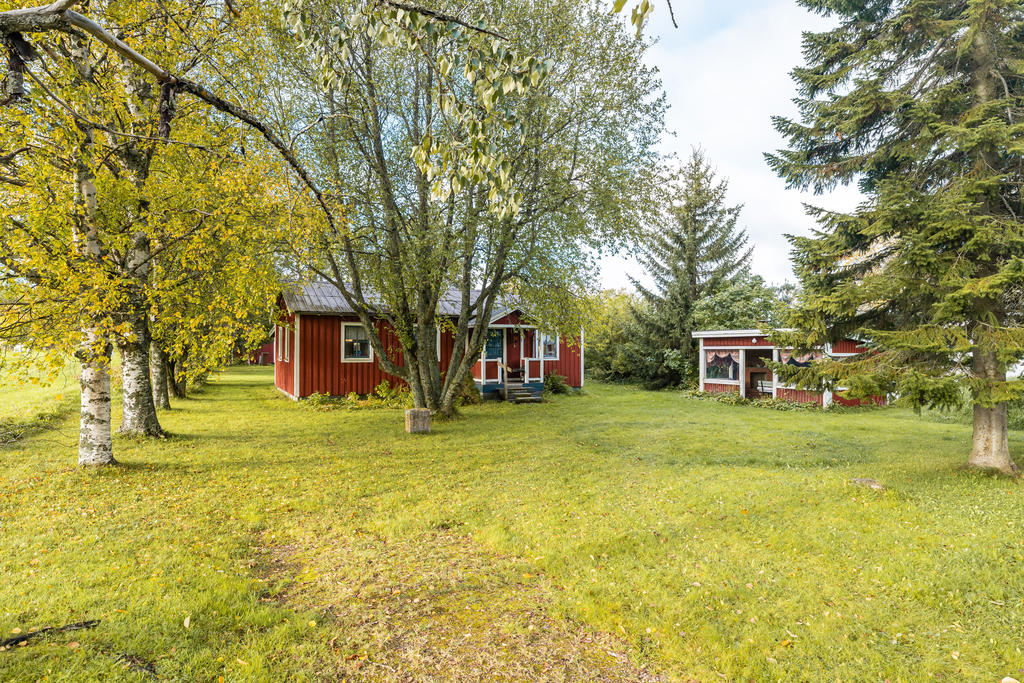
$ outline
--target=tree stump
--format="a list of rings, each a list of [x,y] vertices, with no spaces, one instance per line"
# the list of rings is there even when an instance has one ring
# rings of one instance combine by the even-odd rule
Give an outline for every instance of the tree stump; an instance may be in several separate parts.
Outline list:
[[[417,433],[430,433],[430,417],[431,413],[429,409],[409,409],[405,411],[405,427],[407,432],[412,434]]]

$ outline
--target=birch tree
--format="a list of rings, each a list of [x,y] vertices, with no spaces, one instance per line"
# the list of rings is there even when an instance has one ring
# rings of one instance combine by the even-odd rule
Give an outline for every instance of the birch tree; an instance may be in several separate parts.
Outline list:
[[[174,88],[167,78],[156,82],[139,75],[161,69],[90,20],[67,9],[72,3],[63,2],[40,8],[0,12],[0,33],[9,47],[5,106],[0,111],[0,144],[5,169],[0,181],[8,213],[0,242],[5,270],[3,286],[12,305],[5,305],[5,327],[42,352],[39,357],[56,364],[60,350],[76,350],[83,367],[81,464],[111,463],[109,354],[113,341],[121,350],[124,402],[123,433],[162,434],[154,407],[149,368],[152,267],[157,254],[175,249],[187,254],[189,244],[202,244],[223,225],[191,210],[192,196],[172,191],[176,173],[170,163],[154,174],[168,148],[186,147],[220,158],[235,150],[213,150],[217,145],[240,145],[236,137],[216,139],[224,123],[205,115],[214,110],[176,111]],[[205,3],[125,3],[104,3],[104,18],[169,62],[173,60],[183,73],[209,68],[208,55],[234,31],[246,31],[227,20],[223,7],[211,15]],[[184,221],[154,220],[154,205],[171,199],[160,211],[186,217]],[[48,31],[45,39],[30,44],[20,31]],[[170,139],[172,120],[181,135]],[[184,79],[185,86],[205,92],[201,87]],[[82,31],[102,38],[93,44]],[[208,93],[207,98],[232,108]]]

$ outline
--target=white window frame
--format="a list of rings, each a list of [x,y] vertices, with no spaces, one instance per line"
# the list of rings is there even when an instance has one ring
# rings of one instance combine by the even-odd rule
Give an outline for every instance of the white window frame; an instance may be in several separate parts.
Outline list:
[[[702,348],[701,365],[702,377],[704,384],[725,384],[738,386],[742,384],[742,376],[744,369],[744,364],[743,359],[745,347],[713,347],[711,348]],[[740,360],[737,369],[738,379],[715,378],[707,376],[707,359],[705,353],[707,351],[738,351],[740,354]]]
[[[284,327],[284,358],[284,362],[290,362],[290,358],[289,347],[290,346],[289,339],[290,336],[288,327]]]
[[[558,334],[551,335],[545,334],[537,334],[536,337],[539,341],[539,351],[538,356],[545,361],[556,361],[560,360],[560,338]],[[549,356],[545,354],[545,340],[553,338],[555,345],[555,356]]]
[[[283,349],[281,341],[281,333],[282,329],[280,325],[275,325],[275,361],[283,361]]]
[[[351,322],[341,321],[341,342],[340,344],[341,362],[346,363],[365,363],[374,361],[374,349],[372,343],[369,346],[369,356],[366,358],[350,358],[346,357],[345,348],[345,326],[359,327],[366,331],[366,326],[359,322]],[[367,339],[370,336],[367,330]]]

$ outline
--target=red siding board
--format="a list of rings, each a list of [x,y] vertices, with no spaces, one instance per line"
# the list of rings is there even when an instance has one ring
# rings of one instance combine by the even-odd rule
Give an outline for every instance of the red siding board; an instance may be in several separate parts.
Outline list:
[[[705,380],[704,391],[707,393],[739,393],[740,389],[739,384],[731,384],[713,383]]]
[[[727,348],[750,347],[763,347],[770,348],[775,345],[765,337],[761,336],[747,336],[743,337],[713,338],[704,338],[704,344],[705,348]]]
[[[810,403],[819,405],[823,405],[823,395],[819,392],[782,388],[777,388],[776,397],[781,400],[799,403]]]
[[[834,398],[835,403],[845,406],[852,407],[857,407],[867,405],[872,405],[883,406],[887,404],[886,396],[873,396],[869,399],[865,400],[859,399],[848,399],[836,394]]]
[[[862,343],[854,340],[842,340],[832,344],[832,349],[833,353],[840,353],[844,354],[853,353],[862,353],[869,350]]]
[[[494,321],[491,325],[511,325],[522,326],[527,324],[523,319],[520,312],[516,311]]]

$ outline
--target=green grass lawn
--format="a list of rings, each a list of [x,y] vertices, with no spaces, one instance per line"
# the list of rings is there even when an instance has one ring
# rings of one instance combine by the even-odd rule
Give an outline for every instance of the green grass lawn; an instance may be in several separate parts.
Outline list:
[[[79,395],[77,364],[70,363],[67,367],[54,378],[38,378],[35,382],[11,373],[0,371],[0,442],[4,442],[23,433],[27,430],[43,426],[54,419],[65,415],[77,406]]]
[[[1024,672],[1024,496],[1018,483],[962,470],[971,437],[967,427],[919,420],[907,411],[788,413],[599,385],[543,405],[483,404],[425,436],[405,435],[398,410],[316,412],[279,397],[268,369],[230,369],[205,391],[161,416],[174,438],[151,442],[117,440],[121,466],[96,473],[75,470],[75,418],[0,452],[0,633],[99,619],[94,629],[41,637],[0,654],[0,680],[152,679],[145,666],[165,680],[450,679],[857,681],[995,681]],[[888,488],[880,493],[848,484],[852,477],[875,477]],[[1024,453],[1024,438],[1015,431],[1010,440],[1015,453]]]

